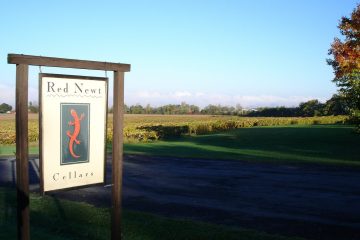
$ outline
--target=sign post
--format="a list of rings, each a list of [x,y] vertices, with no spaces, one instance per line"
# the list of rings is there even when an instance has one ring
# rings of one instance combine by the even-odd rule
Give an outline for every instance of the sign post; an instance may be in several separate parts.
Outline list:
[[[60,58],[32,56],[28,55],[8,54],[8,64],[16,64],[16,173],[17,201],[17,231],[19,240],[30,240],[29,213],[29,187],[28,164],[28,68],[29,65],[67,68],[114,71],[114,88],[113,139],[112,178],[113,184],[112,191],[111,240],[117,240],[121,239],[122,232],[121,223],[121,203],[122,181],[123,153],[123,129],[124,85],[124,72],[130,72],[130,64],[113,63]],[[74,109],[70,107],[70,113],[76,109],[83,111],[85,116],[86,109],[86,104],[73,104]],[[73,161],[70,159],[62,159],[66,162]],[[72,152],[77,158],[78,154]],[[83,149],[79,151],[87,152]],[[42,171],[46,169],[39,169]]]
[[[30,239],[29,234],[29,186],[28,163],[28,65],[22,64],[17,64],[16,69],[16,176],[17,198],[17,229],[18,239],[25,240]]]
[[[123,162],[123,139],[124,105],[124,73],[115,71],[114,74],[114,92],[113,115],[113,146],[112,171],[113,169],[112,180],[113,184],[112,189],[112,203],[113,209],[112,214],[111,239],[116,240],[121,239],[122,228],[121,219],[121,204],[122,184]]]

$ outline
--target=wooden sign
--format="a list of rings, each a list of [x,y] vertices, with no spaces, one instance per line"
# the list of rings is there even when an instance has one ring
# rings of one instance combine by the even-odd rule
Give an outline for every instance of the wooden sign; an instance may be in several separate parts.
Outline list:
[[[17,239],[22,240],[30,240],[30,234],[29,183],[28,138],[28,74],[29,66],[41,66],[97,70],[113,71],[113,111],[112,172],[112,192],[111,231],[111,240],[117,240],[122,239],[121,208],[123,157],[124,93],[124,73],[130,71],[130,64],[114,63],[94,61],[16,54],[8,54],[8,64],[16,64],[16,178],[17,200]],[[44,138],[42,137],[44,130],[42,126],[43,118],[43,114],[50,114],[41,111],[39,124],[40,132],[40,157],[42,160],[40,166],[40,170],[44,168],[45,161],[44,157],[56,159],[53,166],[49,165],[49,169],[55,166],[59,167],[59,162],[63,163],[60,169],[65,169],[65,167],[92,163],[94,150],[93,146],[94,142],[92,117],[95,111],[101,117],[107,104],[103,105],[99,104],[99,108],[94,107],[93,101],[89,102],[85,101],[91,94],[95,94],[98,87],[102,95],[104,86],[90,86],[82,80],[93,81],[100,81],[104,82],[107,96],[107,79],[87,77],[40,74],[40,81],[39,92],[41,104],[43,100],[43,95],[47,90],[53,94],[70,94],[74,89],[74,85],[69,85],[61,86],[61,81],[45,86],[46,88],[42,88],[42,84],[46,77],[55,79],[59,78],[65,81],[73,80],[80,83],[75,88],[83,97],[83,101],[79,100],[68,102],[58,100],[53,107],[58,111],[52,111],[53,114],[57,114],[59,120],[62,116],[64,121],[57,120],[53,124],[54,129],[64,129],[71,126],[75,126],[75,113],[71,111],[73,108],[80,122],[85,121],[86,115],[90,115],[88,126],[88,135],[80,136],[87,139],[87,145],[77,152],[77,146],[73,146],[72,151],[75,156],[80,156],[85,152],[88,156],[78,160],[71,159],[70,147],[68,147],[68,152],[60,152],[62,147],[59,147],[61,134],[64,136],[66,142],[67,130],[72,137],[76,133],[75,128],[67,129],[65,133],[55,133],[58,138],[58,147],[54,147],[54,152],[47,155],[43,154],[43,144]],[[64,114],[57,112],[63,108],[58,105],[61,103],[69,108],[63,107]],[[73,143],[80,145],[82,141],[74,138]],[[44,176],[41,176],[41,186],[44,191]],[[103,144],[97,144],[101,153]],[[96,139],[97,143],[101,142],[102,133],[100,139]],[[65,118],[70,118],[67,126]],[[57,180],[59,176],[55,171],[55,177]],[[82,182],[78,182],[79,186],[83,186]],[[90,158],[87,163],[84,158]],[[80,131],[85,128],[80,126]],[[70,144],[70,139],[65,146]],[[52,107],[48,105],[48,110]],[[61,178],[66,178],[65,174]],[[66,186],[71,188],[71,184]],[[51,117],[51,114],[46,116]]]
[[[40,90],[40,144],[41,188],[43,192],[91,185],[104,183],[105,175],[105,169],[107,106],[107,92],[108,78],[47,74],[40,74],[39,82]]]

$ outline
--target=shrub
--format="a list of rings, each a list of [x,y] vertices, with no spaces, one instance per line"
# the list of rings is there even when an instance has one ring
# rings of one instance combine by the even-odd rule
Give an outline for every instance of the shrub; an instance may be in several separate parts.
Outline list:
[[[305,125],[318,124],[325,124],[348,123],[353,124],[358,123],[359,118],[351,118],[349,119],[345,116],[308,117],[283,118],[281,117],[264,117],[260,118],[248,117],[230,117],[194,116],[159,116],[145,117],[140,115],[125,118],[124,139],[128,141],[154,141],[154,140],[178,137],[182,135],[197,135],[210,134],[216,132],[226,131],[241,128],[260,126],[292,125],[297,124]],[[1,120],[0,131],[0,144],[15,144],[15,123],[13,119],[11,120]],[[38,131],[38,121],[32,118],[29,122],[29,142],[36,142],[39,140]],[[113,124],[110,117],[107,128],[107,143],[111,143],[113,138],[112,134]]]

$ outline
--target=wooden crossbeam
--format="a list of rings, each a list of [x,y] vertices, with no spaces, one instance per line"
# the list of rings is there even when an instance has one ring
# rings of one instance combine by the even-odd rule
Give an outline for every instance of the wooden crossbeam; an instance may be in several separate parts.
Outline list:
[[[130,72],[130,64],[117,63],[107,62],[94,61],[84,60],[71,59],[50,57],[37,56],[17,54],[8,54],[8,64],[19,64],[41,66],[55,67],[70,68],[84,69],[97,70],[103,70],[121,72]]]

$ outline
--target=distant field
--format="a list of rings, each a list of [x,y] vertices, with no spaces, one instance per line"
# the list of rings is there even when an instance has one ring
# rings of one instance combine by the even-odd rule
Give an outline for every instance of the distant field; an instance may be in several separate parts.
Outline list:
[[[141,154],[145,155],[193,158],[230,159],[245,161],[258,162],[292,163],[352,166],[356,166],[360,167],[360,148],[357,146],[360,141],[360,134],[357,134],[353,131],[354,127],[347,125],[286,125],[282,126],[266,126],[246,128],[242,128],[216,133],[197,135],[182,136],[177,138],[162,140],[142,142],[126,142],[124,145],[124,150],[126,154]],[[15,147],[12,143],[12,145],[0,145],[0,155],[14,155]],[[31,143],[29,151],[33,154],[38,154],[38,148],[36,143]],[[111,144],[107,145],[111,148]]]
[[[231,130],[247,127],[261,126],[296,125],[329,124],[344,123],[347,116],[309,117],[305,118],[256,118],[244,117],[222,116],[196,115],[133,115],[125,115],[124,137],[127,142],[134,142],[150,141],[162,139],[176,138],[182,135],[201,135]],[[15,114],[0,114],[0,144],[15,144]],[[38,114],[29,114],[29,142],[38,142]],[[108,115],[108,133],[107,138],[108,142],[112,142],[112,115]]]
[[[157,155],[177,157],[211,158],[224,159],[234,159],[252,161],[288,162],[330,164],[360,166],[360,151],[357,146],[360,141],[360,135],[353,132],[353,126],[344,125],[346,117],[340,116],[297,118],[253,118],[225,116],[190,115],[125,115],[124,137],[125,141],[124,149],[126,154],[134,154]],[[0,155],[14,155],[15,147],[15,115],[0,115]],[[30,153],[38,154],[38,114],[29,114],[29,131]],[[112,115],[108,115],[108,146],[111,147],[112,135]]]

